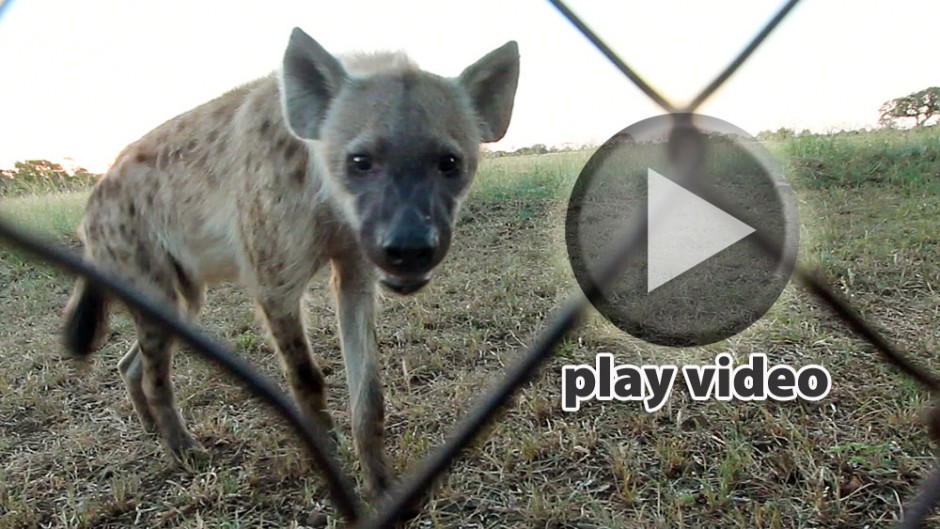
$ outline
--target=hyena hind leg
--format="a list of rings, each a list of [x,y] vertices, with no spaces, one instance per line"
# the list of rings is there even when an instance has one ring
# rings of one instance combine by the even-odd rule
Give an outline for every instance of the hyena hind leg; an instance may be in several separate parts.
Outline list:
[[[135,342],[118,363],[118,369],[127,390],[129,399],[145,431],[149,433],[157,433],[157,426],[143,390],[142,381],[143,370],[139,352],[139,342]]]
[[[118,363],[118,369],[126,387],[130,401],[145,431],[149,433],[157,433],[158,429],[156,421],[148,403],[143,387],[143,367],[140,354],[140,341],[136,341]],[[192,282],[183,274],[179,267],[175,266],[179,283],[179,291],[186,302],[186,319],[192,321],[197,317],[205,301],[205,287]]]
[[[176,402],[172,380],[172,363],[175,339],[161,328],[135,315],[138,337],[136,348],[136,355],[127,361],[130,383],[128,389],[142,423],[146,426],[148,419],[155,424],[168,455],[177,462],[185,464],[194,456],[200,456],[206,452],[200,443],[191,435],[186,426]],[[133,377],[139,369],[139,394]],[[133,400],[138,398],[143,394],[143,402]],[[145,412],[141,414],[141,408],[149,411],[149,415]],[[129,354],[135,352],[133,347]]]
[[[192,321],[196,319],[201,311],[205,301],[206,289],[206,285],[194,281],[191,276],[184,271],[177,261],[171,260],[175,273],[178,290],[185,302],[185,316],[188,321]]]
[[[136,326],[137,342],[120,361],[118,366],[127,387],[129,396],[141,422],[145,429],[155,427],[168,454],[175,462],[187,465],[194,456],[200,457],[207,452],[188,431],[176,402],[172,379],[172,363],[176,340],[172,334],[132,309],[131,313]],[[192,319],[202,305],[203,287],[192,283],[172,257],[158,248],[139,247],[137,251],[145,256],[138,261],[147,263],[147,267],[138,270],[137,282],[150,287],[150,293],[186,319]]]

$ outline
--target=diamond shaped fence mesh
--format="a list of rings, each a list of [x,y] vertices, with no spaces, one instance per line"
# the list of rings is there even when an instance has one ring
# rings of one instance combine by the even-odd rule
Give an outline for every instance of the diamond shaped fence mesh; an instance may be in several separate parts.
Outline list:
[[[364,529],[391,527],[403,520],[436,480],[448,471],[462,452],[481,437],[516,392],[531,379],[581,317],[605,285],[617,276],[626,257],[636,247],[647,227],[645,216],[637,216],[595,276],[596,282],[573,293],[553,314],[545,327],[451,431],[446,442],[435,450],[408,475],[404,477],[400,486],[371,516],[366,516],[352,486],[353,480],[343,473],[338,462],[328,454],[326,433],[297,410],[290,399],[274,382],[255,370],[230,348],[213,340],[163,306],[151,300],[115,276],[93,266],[69,250],[47,241],[4,219],[0,213],[0,241],[21,248],[41,260],[95,283],[115,297],[162,325],[198,354],[211,361],[240,381],[287,422],[304,442],[311,460],[323,476],[334,504],[348,526]],[[548,0],[584,37],[640,90],[667,113],[692,113],[735,73],[796,6],[800,0],[787,1],[718,76],[684,107],[677,106],[662,95],[631,67],[561,0]],[[794,279],[829,307],[848,329],[867,342],[889,363],[933,394],[940,385],[937,376],[912,361],[857,312],[850,303],[824,282],[821,275],[798,263],[793,274]],[[921,526],[940,499],[940,463],[936,464],[904,512],[899,527],[909,529]],[[673,132],[684,132],[695,141],[702,141],[692,122],[676,118]],[[679,163],[692,149],[671,149],[670,153]],[[940,413],[932,413],[931,432],[940,432]],[[13,1],[0,1],[0,17]],[[764,250],[774,251],[769,241],[759,241]],[[678,176],[677,182],[692,177],[691,172]],[[676,165],[687,167],[692,159]],[[721,197],[708,197],[720,204]]]

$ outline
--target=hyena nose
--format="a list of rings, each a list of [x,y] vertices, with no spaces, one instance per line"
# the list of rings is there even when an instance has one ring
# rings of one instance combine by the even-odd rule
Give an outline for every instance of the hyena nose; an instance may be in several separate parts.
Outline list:
[[[382,248],[389,266],[400,272],[425,272],[431,267],[437,248],[437,237],[433,230],[426,231],[410,231],[394,235],[388,238]]]

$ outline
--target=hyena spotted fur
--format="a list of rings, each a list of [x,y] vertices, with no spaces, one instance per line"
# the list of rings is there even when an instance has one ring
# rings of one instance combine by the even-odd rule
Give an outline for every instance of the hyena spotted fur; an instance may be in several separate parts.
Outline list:
[[[505,134],[511,117],[519,73],[518,45],[511,41],[469,66],[456,78],[446,78],[422,70],[401,53],[360,54],[337,59],[299,28],[293,29],[280,69],[166,122],[124,150],[90,196],[79,231],[87,258],[193,317],[201,310],[207,285],[236,280],[251,293],[277,347],[290,388],[301,409],[328,429],[333,424],[325,405],[325,380],[311,354],[302,311],[302,295],[315,273],[328,262],[331,267],[356,449],[362,463],[366,493],[375,497],[394,479],[386,461],[384,442],[384,406],[374,325],[377,284],[404,296],[423,288],[448,250],[457,212],[477,169],[481,143],[497,141]],[[117,365],[143,428],[159,433],[169,455],[179,461],[204,450],[185,425],[175,401],[171,373],[174,338],[131,309],[138,339]],[[65,311],[65,345],[74,352],[85,355],[98,348],[106,335],[109,300],[104,293],[79,279]]]

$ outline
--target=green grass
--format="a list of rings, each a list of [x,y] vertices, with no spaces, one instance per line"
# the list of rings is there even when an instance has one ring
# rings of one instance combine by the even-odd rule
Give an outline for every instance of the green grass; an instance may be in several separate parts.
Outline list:
[[[74,191],[74,192],[6,198],[0,198],[0,218],[28,228],[35,233],[50,240],[57,240],[75,243],[75,234],[89,191]],[[0,245],[0,282],[11,282],[14,278],[24,274],[33,268],[32,258],[20,250]]]
[[[64,193],[27,196],[12,198],[0,198],[0,214],[4,218],[29,227],[44,235],[57,238],[74,236],[83,209],[89,195],[89,191],[75,191]]]
[[[441,482],[428,509],[409,527],[736,527],[754,529],[887,526],[899,515],[898,501],[909,502],[935,451],[919,418],[930,400],[921,389],[893,372],[810,295],[791,284],[764,319],[739,335],[713,346],[679,351],[650,346],[625,336],[593,314],[575,331],[481,442],[468,451]],[[320,512],[329,515],[328,527],[339,526],[322,484],[285,427],[233,382],[190,354],[177,355],[174,378],[185,417],[212,454],[211,462],[190,472],[168,469],[155,439],[140,430],[113,365],[134,339],[126,314],[116,313],[108,343],[88,366],[65,360],[58,346],[59,315],[68,293],[69,278],[0,250],[0,527],[293,527],[314,525]],[[378,322],[387,399],[390,460],[399,471],[410,467],[442,441],[452,425],[531,340],[575,284],[565,257],[563,216],[568,194],[590,152],[486,159],[463,212],[450,255],[427,290],[412,298],[388,298]],[[801,207],[801,260],[822,270],[829,281],[892,340],[934,370],[939,369],[940,195],[936,188],[936,131],[880,132],[794,139],[769,145],[790,173]],[[618,363],[706,363],[726,351],[742,363],[751,352],[766,352],[773,363],[823,364],[833,376],[833,391],[821,402],[692,402],[679,382],[662,410],[648,415],[640,403],[590,402],[575,414],[560,411],[561,365],[589,362],[600,352],[613,352]],[[276,359],[243,291],[225,284],[211,292],[202,320],[207,332],[237,346],[249,361],[281,382]],[[348,473],[358,471],[349,436],[345,381],[328,287],[318,280],[310,285],[309,336],[330,383],[330,406],[345,435],[339,458]],[[0,212],[53,238],[70,241],[85,195],[2,199]]]
[[[854,187],[862,185],[888,185],[897,189],[912,190],[927,190],[934,193],[940,192],[940,126],[908,130],[878,130],[866,132],[846,132],[829,135],[806,135],[793,137],[782,141],[771,141],[766,143],[771,152],[786,163],[791,181],[803,187]]]
[[[481,200],[528,199],[536,200],[555,199],[567,195],[577,178],[582,167],[590,157],[591,151],[574,151],[541,155],[529,155],[484,159],[474,183],[473,192],[474,196]]]

